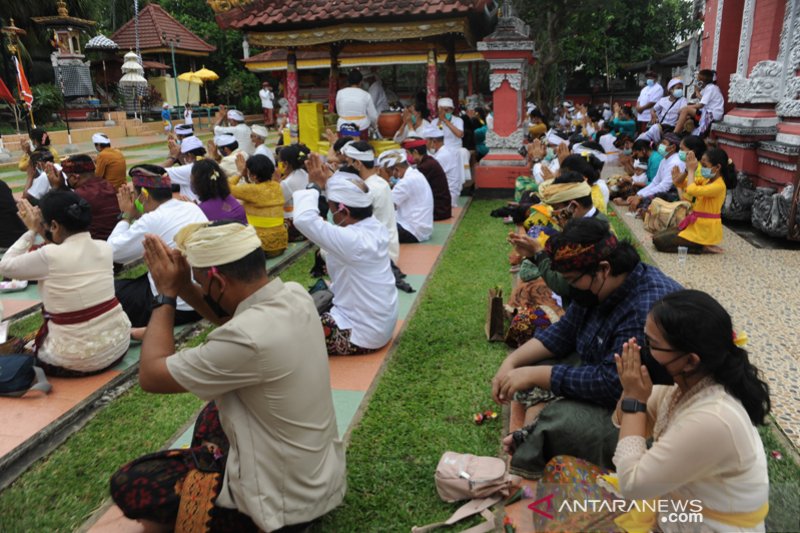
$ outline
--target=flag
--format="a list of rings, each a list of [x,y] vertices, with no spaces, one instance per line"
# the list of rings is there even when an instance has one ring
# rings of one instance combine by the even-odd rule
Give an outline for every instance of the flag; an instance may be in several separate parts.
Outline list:
[[[34,98],[29,84],[26,77],[23,69],[16,57],[12,57],[16,67],[17,73],[18,90],[21,98],[25,103],[29,109],[31,108]]]
[[[11,105],[15,104],[15,100],[12,94],[7,87],[1,77],[0,79],[0,100],[3,100],[7,102]]]

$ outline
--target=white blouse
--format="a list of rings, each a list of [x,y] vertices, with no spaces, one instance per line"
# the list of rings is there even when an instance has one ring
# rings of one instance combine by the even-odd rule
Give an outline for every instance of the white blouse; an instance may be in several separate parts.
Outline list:
[[[87,231],[70,236],[60,244],[48,244],[32,252],[28,251],[34,242],[35,232],[28,231],[8,250],[0,262],[0,275],[14,279],[37,280],[44,308],[51,313],[63,313],[83,310],[111,300],[115,296],[111,246],[104,241],[93,240]],[[51,321],[48,325],[48,333],[37,355],[46,363],[78,371],[88,372],[104,368],[127,352],[130,340],[130,323],[120,304],[106,313],[82,323],[69,325],[59,325]]]

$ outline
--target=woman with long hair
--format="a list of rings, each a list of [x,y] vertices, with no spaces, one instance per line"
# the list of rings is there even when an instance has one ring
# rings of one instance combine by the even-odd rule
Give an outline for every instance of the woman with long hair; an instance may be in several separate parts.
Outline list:
[[[38,281],[43,307],[44,324],[36,335],[36,353],[39,365],[50,375],[76,377],[99,373],[118,362],[127,352],[130,340],[130,321],[115,296],[114,287],[112,249],[106,242],[92,239],[89,230],[92,215],[89,203],[71,191],[51,191],[42,197],[38,208],[23,200],[19,204],[19,215],[29,230],[6,252],[0,263],[0,277]],[[42,236],[46,242],[44,246],[31,251],[36,235]]]
[[[209,221],[226,220],[232,220],[247,225],[247,217],[244,209],[241,204],[231,193],[230,186],[226,175],[216,162],[210,159],[204,159],[193,163],[191,171],[191,189],[197,196],[199,200],[199,206]]]
[[[644,346],[640,347],[633,338],[623,345],[623,353],[615,356],[623,392],[612,420],[621,429],[613,461],[617,470],[613,474],[574,457],[557,456],[547,464],[540,485],[569,497],[575,494],[572,485],[560,485],[575,479],[580,479],[581,499],[611,499],[613,495],[636,504],[616,513],[558,516],[578,531],[582,520],[590,520],[593,530],[615,525],[627,531],[678,531],[681,524],[671,523],[670,513],[680,513],[680,505],[687,505],[685,512],[702,514],[703,531],[765,531],[764,520],[768,511],[769,484],[765,451],[756,427],[764,424],[771,407],[769,388],[743,348],[739,346],[730,315],[713,297],[701,291],[683,290],[668,295],[655,303],[646,320]]]

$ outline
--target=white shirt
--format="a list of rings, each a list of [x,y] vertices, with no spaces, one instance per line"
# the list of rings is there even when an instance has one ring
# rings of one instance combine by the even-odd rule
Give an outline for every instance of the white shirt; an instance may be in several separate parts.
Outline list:
[[[144,252],[143,243],[145,233],[151,233],[157,235],[171,248],[175,247],[174,237],[180,229],[189,224],[199,222],[207,222],[207,218],[201,209],[194,203],[172,199],[165,202],[153,211],[144,214],[131,225],[124,219],[118,223],[107,240],[113,251],[113,258],[114,262],[126,264],[143,257]],[[192,311],[191,307],[178,297],[177,309],[185,311]],[[154,296],[158,294],[152,275],[148,274],[151,291]]]
[[[51,187],[49,180],[45,172],[41,171],[37,177],[33,179],[31,186],[27,191],[28,195],[38,200],[40,200],[44,195],[50,191]],[[62,167],[58,163],[53,165],[58,173],[61,173]]]
[[[405,124],[394,134],[394,141],[399,144],[409,137],[424,137],[423,133],[425,128],[430,126],[430,122],[426,119],[422,119],[422,124],[417,124],[415,128],[410,128]]]
[[[280,182],[283,195],[285,200],[284,209],[284,218],[291,219],[293,216],[293,195],[296,191],[305,189],[308,184],[308,175],[306,171],[302,169],[298,169],[293,171]]]
[[[262,143],[255,148],[252,155],[264,155],[269,158],[273,165],[276,163],[275,158],[274,152],[264,143]]]
[[[446,175],[451,196],[451,206],[457,207],[457,202],[463,187],[463,167],[461,160],[460,153],[450,148],[445,144],[432,155],[439,163]]]
[[[388,109],[389,105],[387,97],[381,80],[379,79],[371,84],[368,91],[371,97],[377,112],[380,113]]]
[[[457,137],[445,123],[441,123],[441,129],[444,135],[444,144],[454,149],[463,147],[462,138]],[[464,131],[464,122],[460,117],[453,115],[450,120],[451,124],[463,133]],[[439,119],[437,118],[431,121],[431,127],[439,127]]]
[[[243,123],[240,123],[233,127],[216,126],[214,129],[215,136],[226,134],[233,134],[237,142],[240,149],[245,152],[248,156],[253,154],[255,148],[250,138],[251,132],[250,127]]]
[[[191,187],[191,173],[194,163],[165,168],[172,183],[180,186],[180,194],[185,196],[193,202],[197,202],[199,198],[194,192]]]
[[[643,87],[637,100],[637,107],[644,106],[652,102],[654,103],[664,96],[664,90],[661,84],[655,82],[654,85],[649,87],[646,85]],[[637,114],[637,121],[642,122],[650,122],[652,108]]]
[[[184,124],[187,125],[193,125],[192,109],[185,109],[184,112]]]
[[[274,95],[271,90],[262,88],[259,92],[259,96],[261,101],[262,108],[273,109],[274,107],[273,100],[274,102]]]
[[[392,198],[397,210],[397,223],[416,237],[418,241],[422,242],[430,239],[433,229],[433,195],[427,179],[416,168],[408,168],[403,176],[392,189]]]
[[[28,280],[38,280],[43,305],[48,312],[57,313],[81,311],[108,301],[114,297],[114,284],[111,248],[106,242],[92,239],[88,231],[75,234],[67,238],[60,244],[49,244],[29,253],[37,234],[28,231],[7,251],[0,262],[0,277]],[[107,367],[127,351],[130,340],[130,321],[118,303],[113,308],[99,316],[76,324],[60,325],[50,320],[48,333],[38,355],[44,362],[79,371],[94,371]]]
[[[235,150],[227,156],[223,156],[219,162],[219,166],[225,173],[227,177],[237,176],[240,174],[238,168],[236,164],[236,160],[239,153],[243,153],[246,159],[248,158],[248,154],[241,149],[241,147]]]
[[[544,180],[544,174],[543,176],[542,166],[546,166],[554,177],[560,168],[560,163],[558,157],[554,157],[548,163],[545,159],[538,163],[535,163],[532,168],[532,176],[537,183],[537,184],[541,184]]]
[[[652,110],[656,117],[656,123],[660,123],[674,127],[676,125],[681,109],[687,105],[687,101],[685,97],[683,97],[673,102],[669,96],[663,96],[656,104]]]
[[[372,204],[374,217],[386,227],[389,235],[389,244],[388,249],[391,260],[397,262],[400,253],[399,242],[399,235],[397,230],[396,213],[389,184],[377,174],[374,174],[364,181],[369,189],[369,193],[372,199]]]
[[[714,121],[718,121],[722,120],[724,112],[724,98],[719,87],[715,84],[707,84],[701,91],[701,98],[700,103],[703,104],[702,113],[711,113],[711,117]]]
[[[327,268],[331,281],[330,288],[334,295],[333,306],[330,313],[340,328],[351,330],[351,342],[360,347],[374,349],[382,347],[391,339],[398,315],[397,292],[388,254],[389,236],[385,227],[374,216],[344,227],[331,224],[321,218],[318,209],[319,192],[313,189],[296,191],[293,196],[294,208],[294,225],[307,237],[325,252]]]
[[[651,183],[647,186],[640,190],[637,194],[642,197],[650,197],[656,194],[667,192],[673,187],[672,174],[672,169],[677,166],[681,172],[685,172],[685,163],[680,160],[679,153],[677,152],[668,158],[664,158],[660,164],[656,175]]]
[[[337,130],[342,124],[349,123],[354,123],[362,130],[368,129],[371,124],[376,124],[378,117],[378,113],[374,104],[372,98],[368,92],[356,87],[348,87],[338,90],[336,97],[336,110],[339,116],[337,123]]]

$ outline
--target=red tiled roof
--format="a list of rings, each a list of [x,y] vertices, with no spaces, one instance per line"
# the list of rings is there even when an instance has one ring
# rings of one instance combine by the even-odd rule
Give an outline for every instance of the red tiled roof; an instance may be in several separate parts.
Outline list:
[[[139,31],[140,49],[145,53],[153,49],[169,49],[169,41],[165,45],[161,36],[164,31],[169,38],[179,37],[180,42],[175,44],[175,51],[179,54],[183,52],[198,53],[205,55],[216,50],[216,47],[207,43],[193,33],[175,19],[159,5],[150,3],[139,12]],[[111,39],[117,43],[121,50],[135,49],[135,20],[131,19],[112,35]]]
[[[428,19],[477,12],[482,10],[491,0],[257,0],[251,4],[235,8],[216,15],[217,21],[221,28],[249,30],[260,28],[275,31],[315,24],[319,26],[345,22],[356,22],[360,20],[372,22],[397,20],[397,16],[415,19]]]

